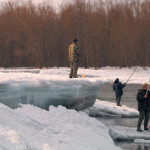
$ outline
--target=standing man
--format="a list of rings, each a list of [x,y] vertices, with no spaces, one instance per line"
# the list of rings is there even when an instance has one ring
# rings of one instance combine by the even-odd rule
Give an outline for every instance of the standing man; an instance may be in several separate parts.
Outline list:
[[[123,94],[123,88],[127,85],[125,84],[121,84],[123,83],[119,82],[119,78],[116,78],[116,79],[113,85],[113,89],[115,93],[116,98],[116,102],[117,106],[122,106],[120,105],[121,97]]]
[[[81,55],[79,51],[78,40],[76,39],[74,39],[73,42],[69,47],[69,56],[68,60],[70,63],[70,68],[71,68],[69,76],[71,78],[77,78],[77,74],[79,61],[79,57],[81,57]]]
[[[137,127],[137,131],[140,132],[144,131],[142,129],[141,131],[141,126],[143,119],[144,121],[144,130],[148,130],[148,123],[150,115],[150,92],[148,91],[147,90],[148,85],[149,84],[145,83],[142,85],[142,89],[139,89],[137,95],[138,106],[139,116]]]

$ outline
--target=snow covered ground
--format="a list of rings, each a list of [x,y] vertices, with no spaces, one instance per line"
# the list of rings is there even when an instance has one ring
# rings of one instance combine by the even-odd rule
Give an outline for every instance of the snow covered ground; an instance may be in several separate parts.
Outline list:
[[[84,73],[86,77],[92,77],[90,78],[94,77],[95,80],[100,79],[105,82],[110,84],[113,81],[117,78],[119,78],[121,82],[126,82],[135,69],[137,67],[125,68],[121,68],[121,69],[118,67],[102,67],[102,68],[97,70],[93,69],[79,69],[79,73],[81,74]],[[150,74],[150,68],[144,67],[146,68],[138,67],[137,68],[135,72],[131,78],[130,79],[128,83],[129,84],[141,84],[147,82],[147,83],[149,82]]]
[[[60,85],[61,83],[64,84],[70,83],[75,81],[77,83],[83,83],[88,84],[87,81],[89,81],[95,83],[101,80],[101,81],[106,83],[109,84],[117,78],[119,78],[122,82],[126,82],[131,74],[132,74],[135,68],[136,67],[128,68],[120,68],[122,69],[115,67],[103,67],[99,69],[90,68],[92,69],[87,69],[79,68],[78,73],[79,78],[83,73],[85,76],[85,78],[81,78],[73,79],[73,80],[68,78],[70,69],[68,68],[61,68],[41,69],[43,70],[37,69],[11,69],[0,69],[0,79],[1,77],[0,83],[12,83],[16,81],[17,82],[26,82],[30,83],[32,81],[36,83],[52,80],[50,81],[58,81]],[[128,84],[141,84],[145,82],[149,82],[150,72],[150,68],[146,68],[138,67],[133,75],[129,81]]]
[[[13,150],[11,149],[20,150],[30,150],[28,149],[37,150],[105,150],[109,149],[114,150],[120,149],[114,145],[114,143],[109,134],[108,128],[99,121],[93,118],[89,117],[86,113],[82,112],[78,112],[74,110],[69,110],[61,106],[57,107],[50,106],[49,112],[37,107],[29,105],[21,105],[21,107],[16,109],[12,109],[0,103],[0,150]],[[69,68],[57,68],[37,70],[37,68],[35,72],[33,69],[26,72],[26,69],[17,69],[16,73],[15,71],[1,69],[0,76],[0,86],[3,86],[7,84],[12,85],[17,84],[15,85],[27,84],[38,84],[50,82],[56,83],[62,85],[70,86],[74,84],[83,85],[104,84],[108,84],[117,77],[121,79],[121,81],[126,82],[131,73],[133,72],[134,68],[123,68],[121,69],[113,67],[106,67],[98,70],[92,69],[87,69],[79,68],[78,75],[80,76],[85,73],[85,78],[69,79],[68,76],[69,72]],[[150,68],[144,68],[139,67],[129,82],[129,83],[143,83],[149,81]],[[119,130],[126,131],[121,126]],[[99,105],[96,103],[97,107]],[[121,135],[123,133],[118,133]]]

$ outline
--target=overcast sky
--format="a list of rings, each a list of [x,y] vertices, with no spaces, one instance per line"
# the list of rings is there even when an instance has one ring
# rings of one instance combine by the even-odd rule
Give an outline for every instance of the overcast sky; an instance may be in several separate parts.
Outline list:
[[[63,2],[69,1],[67,0],[32,0],[33,3],[38,4],[44,2],[48,3],[56,7],[60,7],[58,6]],[[5,2],[12,1],[16,1],[14,0],[0,0],[0,3]],[[20,1],[29,1],[27,0],[17,0]]]
[[[69,1],[71,2],[75,0],[32,0],[33,3],[38,4],[45,2],[50,4],[53,5],[55,8],[57,8],[57,10],[62,3],[65,3]],[[22,1],[28,1],[28,0],[0,0],[0,4],[1,2],[8,2],[8,1],[21,1],[22,2]],[[121,1],[121,0],[114,0],[114,1]],[[91,0],[92,3],[94,0]],[[123,1],[126,1],[126,0],[123,0]],[[141,0],[141,1],[144,1],[144,0]],[[128,0],[129,2],[130,0]],[[104,0],[105,1],[105,0]],[[107,1],[107,0],[106,0]],[[113,1],[113,0],[112,0]]]

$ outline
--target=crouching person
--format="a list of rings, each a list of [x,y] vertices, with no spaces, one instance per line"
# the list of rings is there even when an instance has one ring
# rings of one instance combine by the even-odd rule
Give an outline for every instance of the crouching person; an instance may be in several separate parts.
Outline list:
[[[137,131],[140,132],[144,131],[142,129],[141,131],[141,126],[143,119],[144,121],[144,130],[148,130],[148,123],[150,115],[150,91],[147,91],[148,84],[146,83],[145,82],[142,86],[142,89],[139,89],[137,95],[138,106],[139,116],[137,127]]]

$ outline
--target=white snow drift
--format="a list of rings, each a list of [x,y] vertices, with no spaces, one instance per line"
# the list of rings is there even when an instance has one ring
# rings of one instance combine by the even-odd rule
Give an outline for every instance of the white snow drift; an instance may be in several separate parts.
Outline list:
[[[115,146],[110,136],[107,128],[101,123],[95,119],[88,117],[85,113],[81,112],[77,112],[74,110],[68,110],[64,107],[60,106],[56,108],[52,106],[50,107],[49,111],[43,110],[37,107],[29,105],[23,105],[19,109],[13,110],[2,104],[0,104],[0,150],[26,150],[30,149],[35,150],[90,150],[105,150],[103,149],[119,150],[119,148]]]

